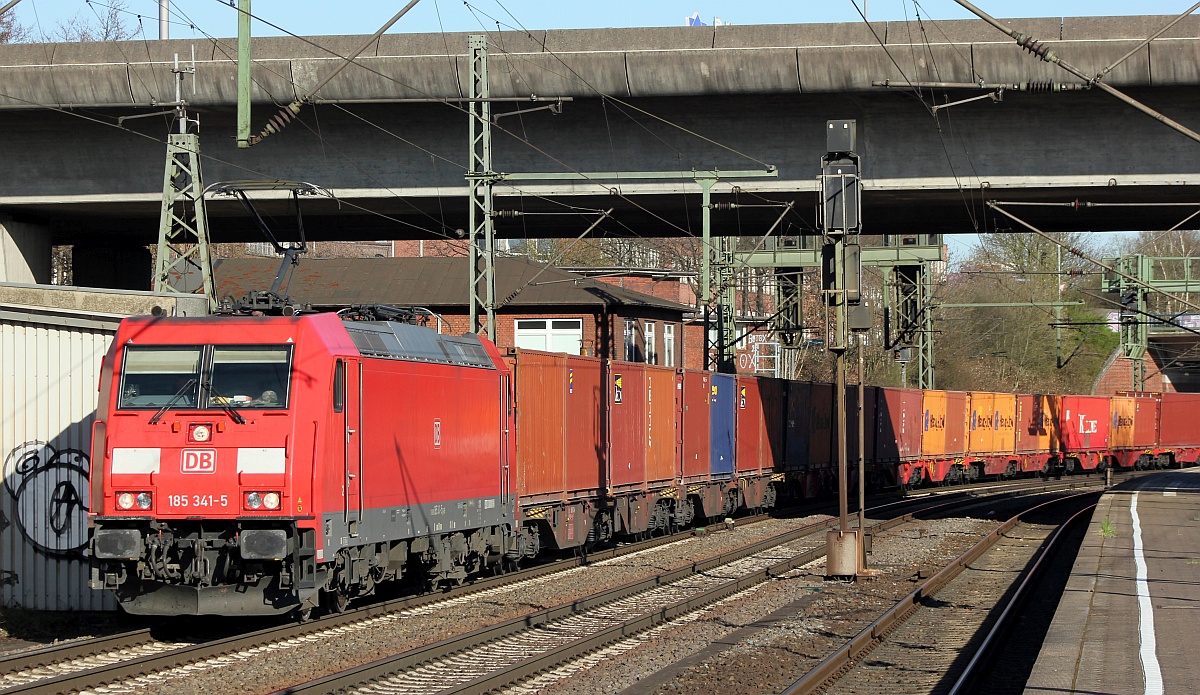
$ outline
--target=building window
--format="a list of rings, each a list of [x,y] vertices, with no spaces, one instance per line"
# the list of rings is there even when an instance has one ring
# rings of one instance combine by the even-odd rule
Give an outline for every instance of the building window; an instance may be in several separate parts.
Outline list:
[[[578,355],[581,354],[583,328],[582,319],[515,319],[514,343],[516,347],[521,348]]]
[[[625,361],[634,362],[641,362],[637,348],[636,331],[637,321],[633,319],[626,319],[624,323],[624,345],[625,343],[624,357]]]
[[[675,367],[675,325],[671,323],[664,323],[663,337],[664,347],[664,354],[663,365],[670,367]]]
[[[644,325],[645,353],[645,361],[649,364],[658,364],[656,344],[656,323],[648,321]]]

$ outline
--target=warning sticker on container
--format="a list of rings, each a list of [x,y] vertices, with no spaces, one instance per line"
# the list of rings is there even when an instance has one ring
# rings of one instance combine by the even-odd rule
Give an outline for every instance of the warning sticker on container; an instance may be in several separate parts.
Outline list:
[[[573,368],[569,368],[568,373],[568,381],[569,393],[573,393]]]
[[[743,387],[739,387],[739,409],[745,409],[747,400],[746,395],[746,387],[742,386]]]
[[[623,403],[622,398],[623,382],[621,374],[614,374],[614,403]]]
[[[711,403],[716,403],[718,396],[718,388],[716,383],[711,384]]]

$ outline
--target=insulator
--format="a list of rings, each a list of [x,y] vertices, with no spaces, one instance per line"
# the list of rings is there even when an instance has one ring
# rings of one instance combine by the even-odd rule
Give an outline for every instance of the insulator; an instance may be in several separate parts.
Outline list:
[[[729,211],[734,209],[737,207],[736,203],[724,202],[719,202],[711,204],[711,209],[719,211]]]
[[[496,210],[491,214],[495,218],[515,218],[521,215],[521,211],[515,210]]]
[[[1049,50],[1049,47],[1036,40],[1031,36],[1025,36],[1023,35],[1017,42],[1021,47],[1044,61]]]
[[[1021,83],[1021,91],[1033,93],[1044,93],[1054,91],[1058,91],[1057,85],[1050,81],[1041,81],[1037,82],[1025,82]]]

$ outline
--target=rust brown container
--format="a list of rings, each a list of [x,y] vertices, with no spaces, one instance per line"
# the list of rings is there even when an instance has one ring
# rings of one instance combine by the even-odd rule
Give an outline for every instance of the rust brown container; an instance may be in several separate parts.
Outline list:
[[[531,501],[592,496],[603,486],[603,473],[601,413],[604,405],[604,395],[601,389],[601,361],[594,358],[570,356],[517,349],[505,358],[514,375],[514,400],[516,408],[517,461],[516,474],[518,495]]]
[[[677,476],[678,464],[677,460],[678,418],[676,394],[676,371],[671,368],[646,366],[646,421],[647,425],[646,440],[646,465],[647,481],[652,488],[674,484]]]
[[[836,446],[835,442],[836,430],[834,423],[834,388],[832,384],[822,383],[812,383],[810,393],[808,431],[809,470],[815,470],[836,468]]]
[[[612,361],[609,365],[608,385],[609,475],[609,485],[613,490],[644,489],[646,484],[647,421],[646,396],[646,366],[642,364]]]
[[[679,370],[677,377],[682,396],[680,450],[681,468],[680,473],[685,482],[694,482],[709,480],[711,447],[710,442],[710,382],[708,373],[694,370]]]
[[[1161,413],[1161,401],[1162,395],[1157,393],[1135,393],[1136,403],[1134,441],[1134,447],[1145,449],[1152,448],[1158,443],[1158,439]]]
[[[810,416],[811,384],[806,382],[786,381],[787,392],[785,426],[785,447],[783,468],[788,471],[798,472],[807,470],[810,443],[808,432]]]
[[[566,419],[564,429],[566,433],[566,479],[568,496],[591,496],[604,487],[604,453],[605,447],[602,417],[605,407],[605,396],[602,378],[602,361],[595,358],[568,356],[566,360],[567,372]]]
[[[1200,438],[1197,434],[1197,417],[1200,412],[1200,393],[1164,393],[1161,398],[1159,445],[1163,447],[1194,447]]]
[[[738,375],[737,382],[736,434],[737,438],[736,469],[739,474],[756,474],[761,470],[764,451],[767,446],[765,429],[764,406],[760,390],[760,378],[748,375]]]
[[[923,432],[924,409],[923,392],[915,389],[879,388],[876,405],[874,461],[889,462],[913,460],[920,456]]]
[[[517,452],[517,491],[519,496],[530,499],[561,498],[566,491],[565,468],[565,428],[567,420],[564,393],[567,376],[567,368],[563,356],[532,351],[518,350],[506,358],[514,377],[515,393]]]
[[[759,378],[760,395],[763,405],[764,428],[763,453],[761,466],[764,471],[768,469],[775,471],[782,470],[784,452],[785,428],[785,403],[787,384],[785,380],[773,378]]]

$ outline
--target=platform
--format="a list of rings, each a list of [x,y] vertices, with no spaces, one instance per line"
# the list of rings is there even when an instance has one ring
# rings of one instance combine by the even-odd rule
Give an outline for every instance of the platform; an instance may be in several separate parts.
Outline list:
[[[1098,504],[1037,661],[1024,692],[1034,695],[1077,693],[1091,695],[1186,693],[1200,692],[1200,671],[1194,667],[1200,658],[1200,622],[1195,611],[1200,610],[1200,469],[1168,471],[1141,477],[1106,493]]]

